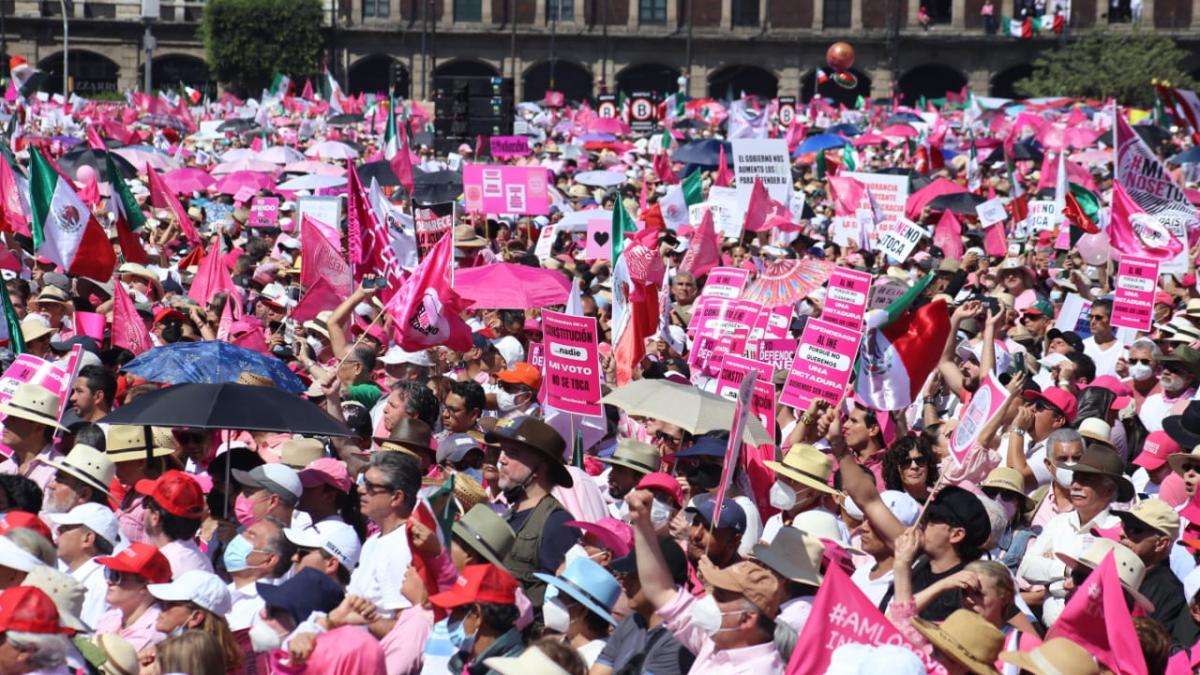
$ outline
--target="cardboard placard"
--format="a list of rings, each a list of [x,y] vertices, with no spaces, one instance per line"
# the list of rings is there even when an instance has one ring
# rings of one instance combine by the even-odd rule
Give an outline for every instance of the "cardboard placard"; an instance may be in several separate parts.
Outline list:
[[[823,399],[835,405],[843,400],[848,382],[851,376],[861,337],[861,332],[848,330],[830,322],[810,318],[807,322],[793,363],[780,398],[780,402],[800,410],[806,410],[813,399]]]
[[[823,319],[852,330],[862,330],[865,313],[868,303],[872,278],[870,274],[838,266],[834,269],[829,280],[828,291],[822,315]]]
[[[545,382],[547,403],[557,409],[576,414],[598,416],[603,414],[601,402],[601,375],[597,336],[596,318],[574,316],[546,310],[542,315],[545,350]]]
[[[1115,299],[1112,308],[1111,325],[1120,328],[1128,328],[1140,331],[1149,331],[1153,323],[1153,306],[1159,272],[1159,264],[1156,260],[1125,255],[1119,263],[1116,279]]]
[[[252,201],[247,222],[247,227],[254,228],[263,228],[274,227],[278,224],[280,200],[276,197],[258,197]]]
[[[474,164],[468,164],[463,166],[464,201],[467,210],[473,213],[498,214],[548,215],[550,175],[546,168],[540,167],[501,166]]]

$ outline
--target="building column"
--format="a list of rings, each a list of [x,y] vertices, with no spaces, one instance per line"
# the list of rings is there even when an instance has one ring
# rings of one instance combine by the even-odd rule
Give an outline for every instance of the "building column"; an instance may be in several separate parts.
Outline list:
[[[862,7],[864,0],[852,0],[851,9],[851,29],[857,31],[862,30]],[[813,0],[817,2],[821,0]]]
[[[812,0],[813,4],[813,20],[811,29],[814,31],[819,31],[823,30],[824,24],[823,26],[824,0]]]
[[[535,15],[533,25],[539,28],[547,28],[546,14],[547,10],[546,4],[546,0],[535,0]],[[514,3],[514,14],[516,14],[516,7]],[[517,100],[521,100],[519,97]]]
[[[481,0],[481,23],[486,26],[492,25],[494,20],[492,10],[492,4],[491,0]]]
[[[723,30],[732,30],[732,0],[721,0],[721,14],[720,25]],[[693,4],[693,10],[696,8]]]
[[[890,98],[892,95],[892,71],[886,67],[882,67],[871,70],[868,74],[871,78],[872,83],[871,94],[871,98]]]
[[[769,16],[768,11],[771,1],[772,0],[759,0],[758,11],[758,25],[764,30],[769,27]]]
[[[920,0],[907,0],[907,27],[911,28],[915,28],[919,27],[917,20],[918,13],[920,4]]]
[[[679,15],[679,2],[682,0],[667,0],[666,26],[673,29],[678,25]],[[629,15],[631,28],[636,28],[638,24],[636,23],[639,17],[639,4],[638,0],[628,0],[631,5]],[[1200,0],[1195,1],[1200,2]]]
[[[951,27],[957,30],[963,30],[965,27],[965,12],[966,14],[965,0],[952,0],[951,7],[952,16],[951,19]]]
[[[1194,30],[1200,30],[1200,0],[1192,0],[1191,29]]]
[[[452,0],[433,0],[434,6],[433,10],[436,16],[440,5],[441,17],[437,24],[439,31],[449,31],[453,29],[454,19],[454,10]]]
[[[1141,25],[1154,29],[1154,22],[1155,0],[1142,0]]]

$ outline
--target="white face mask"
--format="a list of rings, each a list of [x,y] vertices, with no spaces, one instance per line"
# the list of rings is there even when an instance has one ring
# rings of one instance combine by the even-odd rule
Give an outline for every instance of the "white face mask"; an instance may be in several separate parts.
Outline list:
[[[1130,366],[1129,371],[1132,378],[1137,381],[1144,381],[1152,378],[1154,374],[1153,365],[1137,363]]]
[[[269,652],[279,648],[282,644],[282,637],[272,628],[263,622],[260,616],[255,615],[254,620],[249,630],[248,635],[250,639],[253,652],[258,653]]]
[[[650,517],[653,526],[656,531],[661,529],[668,524],[673,515],[674,511],[672,506],[654,498],[651,508]]]
[[[501,390],[496,395],[497,409],[502,412],[510,412],[516,409],[518,405],[516,401],[517,395],[503,390]]]
[[[1056,465],[1054,478],[1056,483],[1063,489],[1070,489],[1073,479],[1073,470]],[[1073,466],[1075,463],[1072,463],[1065,466]]]
[[[713,596],[708,595],[693,604],[692,611],[692,620],[695,626],[703,631],[710,637],[726,629],[722,628],[722,622],[724,614],[733,614],[737,612],[722,612]]]
[[[568,566],[577,559],[592,559],[592,557],[583,546],[579,544],[575,544],[565,553],[564,560]]]
[[[569,610],[558,596],[546,601],[543,606],[543,617],[545,629],[561,634],[567,634],[570,624],[570,617]]]
[[[797,494],[791,487],[781,481],[777,481],[770,487],[769,494],[769,500],[771,506],[782,511],[787,511],[795,506],[797,499]]]

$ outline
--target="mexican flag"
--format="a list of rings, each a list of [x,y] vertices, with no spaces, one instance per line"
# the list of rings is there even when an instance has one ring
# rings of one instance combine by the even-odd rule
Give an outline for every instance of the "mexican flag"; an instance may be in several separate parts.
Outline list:
[[[385,159],[390,160],[396,155],[400,148],[400,140],[397,132],[397,128],[395,112],[395,102],[393,98],[389,97],[388,113],[383,146],[383,152]]]
[[[1073,246],[1083,234],[1094,234],[1099,232],[1098,222],[1100,206],[1100,199],[1096,194],[1076,183],[1070,182],[1068,191],[1065,193],[1062,214],[1070,226],[1070,242]]]
[[[109,200],[109,209],[115,218],[114,223],[122,253],[126,261],[144,265],[149,264],[150,260],[135,231],[144,226],[145,217],[112,159],[110,155],[106,155],[106,178],[111,187],[112,194]]]
[[[669,186],[666,193],[660,201],[663,220],[668,228],[677,231],[679,227],[689,225],[689,207],[703,202],[701,179],[701,171],[696,170],[683,179],[680,184]]]
[[[323,81],[322,94],[333,112],[340,114],[344,112],[342,103],[343,95],[339,84],[327,68],[323,74]]]
[[[867,329],[857,362],[856,393],[869,407],[881,410],[899,410],[910,406],[928,377],[937,366],[942,351],[936,347],[944,344],[950,333],[949,312],[944,301],[935,301],[910,311],[912,305],[934,279],[931,272],[885,309],[869,312],[866,318]]]
[[[287,94],[291,84],[290,77],[280,72],[276,72],[273,77],[269,90],[271,94],[277,97],[281,97]]]
[[[103,280],[110,279],[116,263],[115,255],[105,232],[91,212],[76,193],[69,180],[58,172],[36,148],[32,150],[30,183],[32,219],[32,229],[34,248],[38,253],[55,262],[68,274]]]
[[[8,293],[1,293],[0,298],[0,307],[2,305],[3,321],[0,325],[0,340],[7,342],[7,348],[15,354],[19,355],[25,352],[25,347],[20,322]]]
[[[1034,20],[1030,18],[1023,19],[1015,19],[1007,17],[1002,17],[1001,24],[1002,34],[1015,38],[1032,39],[1035,29]]]

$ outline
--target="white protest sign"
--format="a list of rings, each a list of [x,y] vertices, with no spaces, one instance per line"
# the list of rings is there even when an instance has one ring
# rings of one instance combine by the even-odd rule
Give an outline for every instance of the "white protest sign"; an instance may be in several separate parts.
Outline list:
[[[738,214],[744,217],[754,183],[756,178],[760,180],[771,198],[783,204],[789,204],[792,196],[792,184],[791,161],[786,139],[739,139],[731,140],[731,146],[735,171],[735,184],[737,195]]]
[[[993,198],[975,207],[980,223],[985,228],[1004,221],[1007,216],[1002,200],[999,198]]]
[[[885,309],[909,289],[908,285],[896,279],[886,276],[882,276],[872,284],[869,295],[868,310]]]
[[[920,226],[906,218],[902,218],[896,227],[890,228],[879,235],[877,245],[877,250],[884,252],[894,260],[901,263],[908,259],[921,239],[928,235]]]
[[[870,203],[865,203],[860,206],[879,210],[879,225],[894,225],[904,216],[904,207],[909,195],[909,176],[899,175],[857,172],[844,172],[839,175],[855,179],[865,186],[870,197]]]
[[[307,216],[335,228],[340,232],[342,231],[341,222],[341,202],[337,197],[319,196],[302,196],[297,199],[297,223],[303,222],[303,218]]]
[[[714,228],[722,238],[736,238],[740,237],[744,221],[744,208],[740,213],[737,209],[737,192],[734,188],[712,187],[709,192],[707,201],[689,207],[689,222],[692,227],[698,227],[706,209],[712,212]]]
[[[1028,226],[1032,232],[1037,232],[1054,229],[1061,218],[1061,214],[1056,211],[1054,200],[1033,200],[1028,203],[1029,209],[1029,213],[1027,221]]]
[[[829,232],[831,240],[836,244],[843,247],[847,246],[852,242],[857,245],[860,245],[862,235],[861,224],[854,218],[847,216],[835,216],[832,220]]]
[[[1090,303],[1085,300],[1082,296],[1074,293],[1069,293],[1065,297],[1055,321],[1055,328],[1063,332],[1074,331],[1082,314],[1090,308]]]
[[[551,255],[553,243],[557,236],[558,224],[550,224],[543,228],[540,232],[538,240],[534,252],[538,259],[544,261]]]

